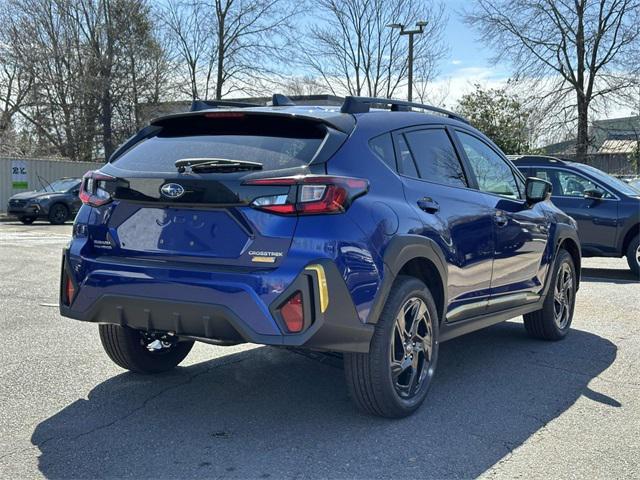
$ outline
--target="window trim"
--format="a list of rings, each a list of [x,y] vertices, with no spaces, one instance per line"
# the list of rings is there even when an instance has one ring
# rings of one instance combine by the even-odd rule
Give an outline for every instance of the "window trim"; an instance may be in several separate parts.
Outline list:
[[[590,177],[574,171],[563,167],[549,166],[536,166],[526,166],[525,168],[529,169],[533,173],[536,168],[545,169],[549,169],[553,170],[564,171],[578,176],[584,178],[612,196],[614,198],[602,198],[598,201],[620,201],[620,198],[614,193],[610,190],[604,187],[598,182],[594,180]],[[580,196],[556,195],[552,193],[551,197],[573,199],[584,199],[584,197]]]
[[[460,153],[460,150],[449,127],[445,125],[435,124],[427,124],[409,127],[391,131],[393,142],[395,152],[397,169],[396,173],[401,177],[454,188],[460,188],[469,189],[473,188],[472,180],[469,174],[468,166]],[[402,136],[403,140],[406,144],[410,154],[416,172],[420,175],[420,171],[408,140],[404,134],[424,130],[443,130],[449,139],[454,152],[460,164],[465,180],[465,185],[454,185],[430,179],[418,177],[414,177],[401,171],[400,167],[398,138]]]
[[[482,143],[495,153],[507,166],[511,171],[514,177],[519,176],[526,188],[526,178],[518,169],[492,142],[488,142],[476,133],[464,128],[456,127],[452,130],[455,132],[456,141],[459,142],[460,148],[465,159],[469,166],[470,172],[473,178],[474,189],[481,193],[494,196],[499,198],[522,203],[522,202],[526,202],[526,192],[520,192],[520,188],[518,182],[513,178],[520,195],[520,198],[513,198],[495,193],[491,192],[487,192],[480,189],[478,181],[469,159],[465,151],[458,133],[459,132],[466,134],[473,137]]]

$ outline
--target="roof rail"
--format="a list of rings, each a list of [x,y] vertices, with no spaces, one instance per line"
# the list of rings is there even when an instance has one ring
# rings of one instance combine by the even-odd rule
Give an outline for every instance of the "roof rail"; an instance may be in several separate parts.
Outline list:
[[[392,111],[409,111],[414,108],[431,111],[465,123],[469,123],[469,121],[463,117],[450,111],[436,107],[412,102],[385,98],[346,96],[343,104],[341,108],[342,113],[368,113],[372,104],[385,105],[390,105]]]
[[[266,104],[269,106],[295,106],[296,104],[288,97],[282,94],[273,94],[272,99],[271,101]]]
[[[263,105],[253,103],[245,102],[234,101],[220,100],[193,100],[191,106],[190,111],[194,112],[197,111],[213,109],[221,107],[235,107],[239,108],[256,107]]]

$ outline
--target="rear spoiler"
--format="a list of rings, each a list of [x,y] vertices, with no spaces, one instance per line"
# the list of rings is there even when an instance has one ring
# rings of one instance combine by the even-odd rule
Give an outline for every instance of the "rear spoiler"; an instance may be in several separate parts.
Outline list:
[[[304,111],[299,109],[278,109],[271,106],[264,106],[262,107],[248,107],[223,109],[219,111],[220,115],[238,113],[248,116],[265,116],[294,118],[325,125],[346,134],[350,134],[355,126],[355,120],[352,115],[335,112],[314,110],[308,113],[304,113]],[[178,119],[183,119],[197,117],[202,117],[215,112],[215,108],[214,109],[201,110],[171,114],[153,119],[149,125],[153,127],[161,127]]]

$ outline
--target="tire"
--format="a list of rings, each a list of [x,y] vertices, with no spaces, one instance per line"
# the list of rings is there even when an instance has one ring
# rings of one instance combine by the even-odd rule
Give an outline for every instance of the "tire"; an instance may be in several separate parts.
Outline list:
[[[163,348],[157,351],[150,351],[146,345],[150,342],[144,332],[126,327],[110,324],[100,324],[99,328],[100,338],[104,349],[111,360],[119,366],[130,371],[143,374],[150,374],[164,372],[172,369],[185,359],[193,345],[194,341],[179,341],[167,348]]]
[[[551,281],[542,309],[524,315],[524,326],[529,335],[535,338],[554,341],[564,338],[569,331],[574,313],[577,277],[573,260],[570,254],[562,248],[558,254],[552,274]]]
[[[22,223],[26,225],[30,225],[37,219],[34,217],[20,217],[19,220]]]
[[[640,278],[640,235],[636,235],[629,244],[626,252],[626,256],[628,264],[632,272],[636,278]]]
[[[365,412],[378,416],[390,418],[399,418],[408,416],[417,410],[425,399],[436,368],[438,353],[438,332],[439,320],[435,303],[429,290],[424,283],[413,277],[399,276],[394,283],[373,334],[369,353],[344,353],[345,374],[350,395],[358,407]],[[406,332],[408,327],[410,334],[402,338],[401,331]],[[409,336],[413,337],[408,345],[404,340]],[[401,328],[402,317],[406,328]],[[401,310],[406,312],[403,318],[400,314]],[[395,365],[394,371],[398,373],[392,374],[392,365]],[[417,338],[422,338],[425,342],[420,342]],[[408,358],[408,353],[416,356]],[[416,335],[411,334],[415,330]]]
[[[50,223],[54,225],[59,225],[64,224],[68,220],[69,216],[69,210],[63,203],[58,203],[51,206],[48,217]]]

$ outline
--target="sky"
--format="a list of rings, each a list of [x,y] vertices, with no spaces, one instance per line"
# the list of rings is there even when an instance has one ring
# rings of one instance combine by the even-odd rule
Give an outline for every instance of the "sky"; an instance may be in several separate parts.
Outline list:
[[[453,108],[461,96],[472,90],[475,83],[479,83],[484,88],[498,88],[504,86],[513,70],[508,63],[493,64],[490,59],[496,54],[491,48],[486,46],[479,41],[477,32],[463,22],[462,17],[462,10],[469,4],[469,0],[445,0],[446,12],[448,16],[448,24],[444,31],[444,43],[449,47],[449,53],[439,66],[439,74],[432,82],[433,102],[437,103],[448,108]],[[607,111],[593,112],[593,119],[622,117],[631,114],[629,107],[618,107],[612,104]]]
[[[475,83],[479,83],[486,88],[495,88],[504,85],[509,77],[509,65],[493,65],[491,61],[494,52],[479,41],[476,32],[463,22],[461,12],[464,7],[468,2],[464,0],[449,0],[445,3],[448,23],[444,31],[444,42],[448,47],[449,53],[439,66],[439,74],[433,82],[434,96],[437,100],[443,99],[447,107],[452,107],[463,94],[470,91]]]

